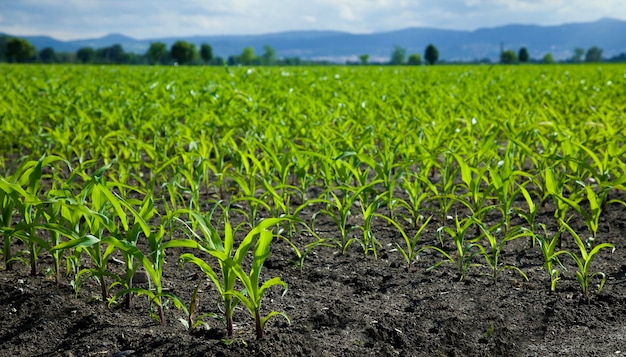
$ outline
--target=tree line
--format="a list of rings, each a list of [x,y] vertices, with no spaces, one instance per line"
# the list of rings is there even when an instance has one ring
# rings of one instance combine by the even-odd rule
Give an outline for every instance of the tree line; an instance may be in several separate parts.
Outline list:
[[[551,53],[547,53],[539,60],[532,60],[526,47],[521,47],[517,53],[513,50],[502,50],[500,56],[500,63],[507,64],[537,62],[550,64],[551,63],[556,63]],[[576,63],[587,62],[591,63],[603,61],[602,53],[602,49],[596,46],[593,46],[586,50],[582,48],[575,48],[573,56],[564,62]],[[623,55],[615,56],[608,60],[610,62],[622,62],[626,56],[626,54],[621,54]]]
[[[83,47],[74,52],[57,52],[51,47],[46,47],[38,51],[27,39],[9,37],[5,35],[0,35],[0,62],[63,63],[106,64],[128,64],[197,65],[201,64],[218,65],[292,65],[315,64],[333,64],[329,61],[304,60],[297,57],[279,58],[275,50],[269,45],[264,46],[262,54],[257,55],[252,47],[245,47],[239,55],[231,55],[226,58],[213,55],[213,49],[209,44],[203,43],[197,49],[195,44],[184,41],[177,41],[168,48],[164,42],[152,42],[144,55],[125,51],[120,44],[95,49],[91,47]],[[414,53],[407,55],[407,49],[394,44],[388,64],[393,65],[414,65],[443,63],[439,58],[439,50],[432,43],[425,47],[423,59],[421,53]],[[500,57],[500,63],[504,64],[525,63],[555,63],[551,53],[547,53],[540,59],[531,59],[527,48],[523,47],[517,52],[510,50],[501,50]],[[602,56],[602,49],[595,46],[586,50],[582,48],[574,48],[573,56],[565,61],[574,63],[585,62],[600,62],[604,60]],[[364,65],[371,64],[369,54],[358,55],[359,62],[346,62],[353,65]],[[626,62],[626,53],[608,59],[609,62]],[[491,63],[489,59],[472,61]]]
[[[260,55],[256,55],[252,47],[247,47],[238,55],[232,55],[226,58],[213,55],[212,46],[203,42],[198,49],[195,44],[184,41],[177,41],[168,48],[164,42],[152,42],[145,53],[139,54],[124,51],[120,44],[95,49],[91,47],[83,47],[74,52],[57,52],[50,46],[37,51],[33,45],[25,39],[19,38],[10,38],[4,34],[0,38],[0,62],[21,63],[72,63],[95,64],[131,64],[196,65],[200,64],[223,65],[298,65],[313,62],[295,57],[278,58],[276,51],[270,45],[264,46],[264,52]],[[323,64],[328,62],[324,61],[318,61],[314,63]]]

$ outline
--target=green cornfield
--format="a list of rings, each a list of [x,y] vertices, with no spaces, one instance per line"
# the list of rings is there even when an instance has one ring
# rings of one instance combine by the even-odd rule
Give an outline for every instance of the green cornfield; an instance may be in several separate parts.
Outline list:
[[[545,289],[558,290],[564,260],[572,263],[581,294],[590,299],[604,286],[607,277],[589,264],[616,245],[597,236],[600,219],[607,207],[623,207],[626,188],[626,67],[622,65],[595,65],[291,67],[147,67],[0,65],[0,227],[2,268],[10,271],[17,264],[28,266],[33,276],[45,269],[59,285],[68,282],[78,294],[88,278],[97,282],[102,303],[131,305],[135,297],[147,297],[155,309],[154,318],[164,324],[169,314],[162,308],[167,301],[185,314],[187,328],[199,327],[208,317],[195,314],[194,298],[189,303],[162,286],[165,261],[198,267],[220,295],[226,335],[233,335],[232,317],[237,305],[249,313],[260,339],[269,319],[289,320],[288,311],[265,311],[261,303],[269,287],[289,294],[287,283],[278,276],[266,276],[262,268],[275,241],[287,242],[294,252],[294,268],[306,271],[306,256],[322,247],[362,254],[364,259],[377,259],[380,246],[390,242],[409,270],[423,251],[438,257],[431,270],[448,263],[457,268],[460,281],[473,269],[487,270],[494,283],[505,270],[525,280],[532,279],[524,268],[502,258],[502,251],[511,241],[523,239],[528,247],[539,247],[550,284]],[[381,224],[398,233],[396,241],[380,242],[375,231]],[[554,227],[551,231],[536,213],[547,205],[552,207]],[[422,234],[427,226],[438,235],[424,244]],[[132,284],[141,271],[150,285]],[[115,258],[124,268],[112,272],[109,262]],[[52,266],[39,264],[42,256],[51,256]]]

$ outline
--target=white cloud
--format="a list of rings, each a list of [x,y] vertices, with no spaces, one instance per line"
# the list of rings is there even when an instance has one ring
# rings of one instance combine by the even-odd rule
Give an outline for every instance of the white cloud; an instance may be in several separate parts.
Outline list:
[[[293,30],[339,30],[357,33],[379,32],[417,26],[424,26],[457,29],[471,29],[517,23],[552,25],[569,22],[592,21],[602,17],[611,17],[626,19],[626,0],[440,0],[436,1],[414,0],[232,0],[225,2],[198,0],[63,0],[0,0],[0,31],[20,35],[49,35],[62,39],[93,37],[115,32],[138,38],[150,38],[171,36],[266,33]]]

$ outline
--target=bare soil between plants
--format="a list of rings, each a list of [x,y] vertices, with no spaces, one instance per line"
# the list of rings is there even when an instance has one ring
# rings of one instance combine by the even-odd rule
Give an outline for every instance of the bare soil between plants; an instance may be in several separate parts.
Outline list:
[[[100,291],[94,281],[86,281],[76,298],[67,276],[59,287],[44,271],[52,261],[43,253],[40,276],[30,276],[28,267],[17,263],[13,271],[0,270],[0,356],[435,356],[618,356],[626,353],[626,215],[623,206],[611,205],[602,215],[598,241],[614,243],[616,251],[602,250],[592,263],[591,271],[603,271],[609,277],[602,291],[587,298],[581,295],[571,259],[563,258],[566,267],[554,293],[549,290],[550,283],[539,247],[531,247],[527,239],[519,239],[506,246],[502,264],[515,265],[528,275],[528,282],[517,272],[508,269],[493,283],[480,256],[473,261],[484,266],[471,268],[464,280],[459,282],[458,268],[448,263],[431,270],[426,269],[443,258],[434,252],[422,253],[410,271],[394,244],[403,242],[393,227],[381,221],[376,222],[374,232],[381,245],[377,258],[365,255],[355,242],[344,255],[335,247],[319,247],[308,256],[301,272],[290,261],[296,257],[289,245],[280,239],[272,242],[272,253],[262,272],[264,279],[279,276],[290,285],[285,295],[277,288],[270,289],[263,302],[263,312],[284,311],[290,318],[290,324],[280,316],[268,321],[265,338],[256,341],[253,323],[247,311],[238,308],[235,314],[235,338],[227,342],[222,322],[212,318],[205,319],[209,327],[188,331],[179,320],[185,315],[170,304],[165,312],[166,324],[162,325],[149,315],[150,307],[145,296],[135,298],[135,305],[130,311],[116,305],[108,307],[96,297]],[[165,286],[187,303],[198,281],[202,279],[199,312],[219,313],[216,291],[194,265],[178,265],[179,251],[170,251],[164,274]],[[420,244],[438,244],[435,230],[441,223],[434,220],[426,229]],[[555,231],[553,210],[549,205],[540,212],[539,219]],[[320,223],[317,228],[322,236],[330,236],[337,230],[329,221]],[[576,218],[570,224],[580,233],[587,233],[582,221]],[[307,234],[296,234],[295,242],[301,246],[311,241]],[[564,238],[564,248],[577,251],[572,239]],[[453,246],[444,247],[453,255]]]

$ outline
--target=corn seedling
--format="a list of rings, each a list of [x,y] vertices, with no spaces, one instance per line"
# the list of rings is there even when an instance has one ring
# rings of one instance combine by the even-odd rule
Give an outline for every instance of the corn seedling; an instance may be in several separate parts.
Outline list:
[[[2,249],[3,259],[5,265],[5,269],[12,271],[13,263],[17,258],[12,254],[11,247],[16,230],[13,226],[13,220],[14,216],[17,212],[16,206],[31,204],[37,203],[37,199],[25,191],[20,185],[6,181],[4,178],[0,177],[0,198],[1,210],[0,215],[1,223],[0,230],[3,235],[3,245]]]
[[[520,185],[518,188],[520,192],[523,196],[527,205],[527,210],[522,209],[520,208],[516,209],[517,214],[521,217],[527,222],[529,226],[528,230],[531,232],[535,232],[537,227],[536,218],[538,212],[537,207],[534,202],[528,191],[525,187],[525,185]],[[530,246],[534,247],[535,240],[532,236],[530,239]]]
[[[598,276],[602,279],[597,290],[598,294],[601,291],[606,281],[606,276],[604,273],[600,272],[591,273],[590,266],[593,259],[600,250],[610,248],[614,250],[615,246],[609,243],[602,243],[593,247],[588,251],[585,243],[573,229],[565,222],[561,222],[561,225],[571,234],[575,241],[580,253],[580,256],[571,251],[567,251],[567,253],[574,261],[578,269],[576,272],[576,276],[582,293],[585,297],[589,297],[589,292],[591,281],[594,277]]]
[[[261,284],[260,279],[260,272],[263,264],[270,254],[270,245],[273,235],[271,231],[263,229],[258,233],[258,237],[255,248],[253,252],[253,260],[251,270],[249,274],[244,271],[240,263],[229,257],[223,253],[214,255],[229,266],[244,286],[244,290],[240,292],[233,290],[226,293],[235,297],[247,308],[255,322],[256,336],[257,340],[263,338],[265,326],[268,320],[274,316],[283,316],[290,323],[288,316],[282,312],[272,311],[262,318],[261,313],[261,304],[264,292],[268,289],[274,286],[281,286],[284,288],[283,295],[287,292],[287,284],[278,277],[275,277],[266,281]]]
[[[557,242],[560,240],[561,230],[551,235],[547,230],[545,224],[540,224],[543,229],[543,234],[533,234],[542,252],[544,263],[544,267],[550,278],[550,290],[555,291],[557,283],[560,279],[559,275],[560,271],[554,266],[557,265],[562,268],[564,268],[559,259],[559,255],[567,254],[567,251],[563,250],[556,251]]]
[[[366,195],[378,182],[375,181],[367,185],[358,187],[345,186],[337,187],[338,190],[343,192],[343,195],[337,195],[332,188],[326,191],[330,195],[329,199],[324,200],[326,208],[319,211],[314,214],[312,220],[312,228],[315,229],[315,220],[318,215],[325,215],[331,218],[336,225],[339,231],[339,238],[331,238],[345,254],[348,248],[354,240],[354,237],[350,237],[351,232],[359,227],[348,224],[348,219],[352,214],[353,207],[362,194]]]
[[[268,232],[267,228],[280,223],[281,219],[276,218],[263,220],[250,231],[235,250],[234,245],[234,232],[229,222],[225,219],[223,238],[205,216],[193,211],[179,212],[187,213],[191,220],[195,221],[203,236],[200,236],[192,230],[191,232],[200,242],[203,251],[217,258],[220,269],[220,276],[216,273],[214,269],[202,259],[191,253],[182,254],[179,259],[183,262],[190,262],[196,265],[209,277],[220,294],[224,308],[224,319],[228,337],[233,337],[233,312],[239,301],[234,293],[237,275],[234,271],[235,264],[240,267],[247,253],[251,248],[254,242],[262,232]]]
[[[506,243],[525,236],[529,236],[528,232],[524,230],[519,231],[511,229],[507,230],[506,233],[500,231],[499,227],[496,228],[494,233],[490,230],[482,223],[478,221],[474,221],[482,231],[483,235],[486,239],[488,244],[485,246],[478,244],[478,248],[480,249],[480,253],[484,258],[491,272],[491,277],[494,283],[496,283],[498,275],[505,270],[512,270],[518,273],[526,280],[528,280],[526,274],[517,267],[512,265],[501,265],[500,258],[504,247]],[[495,236],[500,233],[504,235],[500,241]]]
[[[402,255],[407,265],[407,270],[410,270],[413,264],[417,259],[420,253],[426,250],[433,250],[438,252],[448,259],[450,261],[454,261],[448,254],[438,247],[432,246],[426,246],[418,247],[418,242],[424,230],[432,218],[432,216],[428,217],[422,224],[412,238],[410,238],[402,227],[395,221],[389,217],[377,213],[376,216],[384,219],[398,230],[402,236],[404,243],[404,247],[397,243],[396,246]]]
[[[462,281],[467,273],[470,267],[477,265],[471,262],[476,255],[481,253],[480,249],[480,245],[476,243],[476,239],[473,240],[466,238],[467,233],[474,222],[469,218],[459,220],[458,215],[455,218],[455,228],[444,226],[438,228],[437,233],[440,237],[440,241],[444,240],[441,238],[442,232],[448,233],[452,239],[456,250],[456,259],[446,254],[445,256],[447,259],[440,262],[433,267],[435,267],[449,261],[456,265],[459,270],[459,281]]]
[[[429,191],[424,191],[424,186],[421,179],[418,178],[417,175],[405,175],[402,179],[400,185],[409,198],[407,199],[395,198],[394,205],[402,207],[410,214],[405,218],[413,227],[417,228],[421,217],[421,213],[423,209],[422,205],[429,197]],[[392,210],[393,215],[394,210]]]
[[[375,259],[377,259],[377,248],[380,244],[374,235],[372,228],[372,220],[375,216],[375,214],[383,202],[379,200],[380,196],[376,198],[370,203],[367,206],[363,195],[359,199],[359,205],[363,219],[363,224],[356,225],[357,229],[361,230],[362,234],[362,239],[355,239],[361,246],[365,254],[373,253]]]

